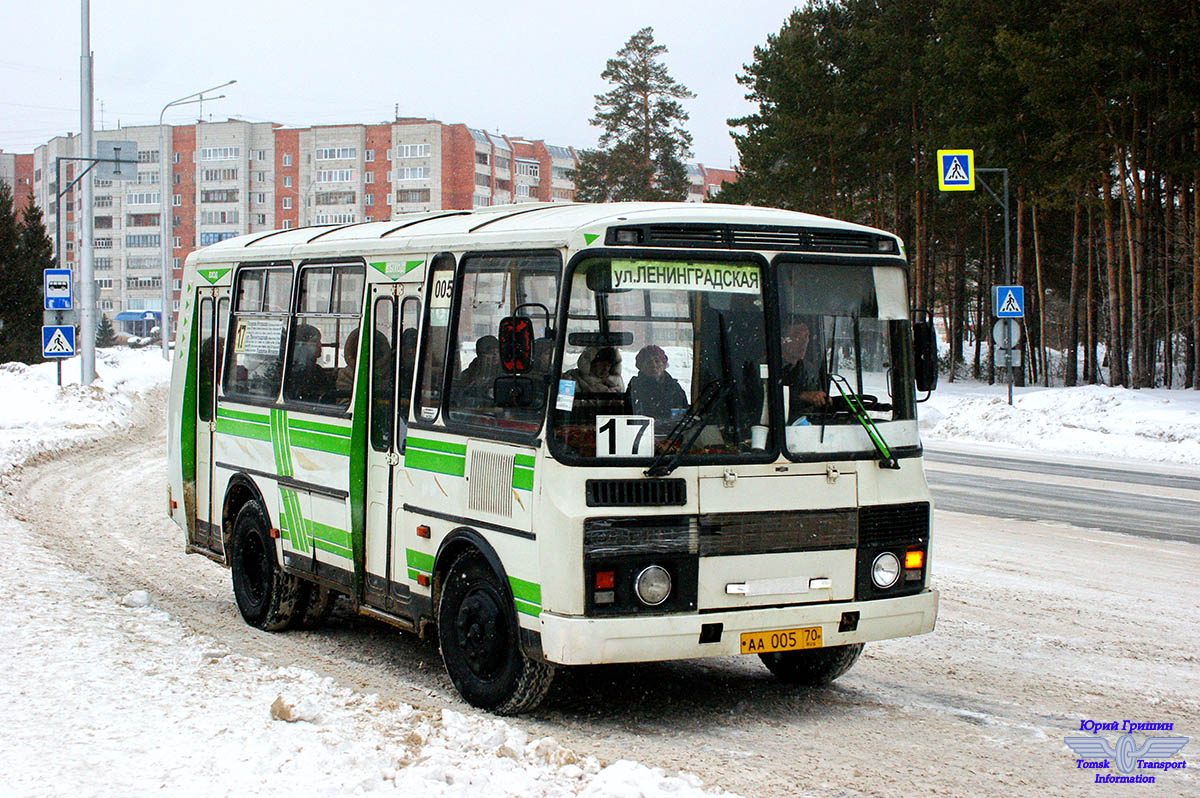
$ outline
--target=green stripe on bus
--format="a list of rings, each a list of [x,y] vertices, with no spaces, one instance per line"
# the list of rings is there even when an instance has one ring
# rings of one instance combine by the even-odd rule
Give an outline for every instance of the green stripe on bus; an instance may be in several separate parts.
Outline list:
[[[465,456],[466,452],[466,445],[453,442],[418,438],[411,436],[407,436],[405,443],[406,447],[415,447],[419,449],[440,452],[455,454]]]
[[[465,458],[419,450],[407,444],[405,455],[405,467],[449,475],[463,478],[465,471]]]
[[[408,571],[408,576],[410,580],[415,580],[423,573],[415,569],[409,568]]]
[[[508,577],[514,597],[531,603],[541,605],[540,585],[510,576]]]
[[[309,523],[309,528],[314,537],[327,543],[349,551],[350,547],[350,533],[345,530],[314,521]]]
[[[524,467],[532,469],[535,465],[535,459],[533,455],[517,454],[514,461],[516,466],[520,467]]]
[[[410,549],[406,549],[406,561],[410,570],[414,569],[431,575],[434,564],[434,556],[428,554]]]
[[[527,469],[516,467],[513,472],[512,485],[515,488],[531,491],[533,486],[533,475],[534,473],[532,469]]]
[[[265,414],[230,409],[222,407],[218,407],[217,412],[217,417],[267,424],[269,421],[269,416]]]
[[[289,444],[302,448],[341,455],[350,455],[350,441],[348,437],[338,437],[300,430],[293,428],[287,437]]]
[[[218,433],[265,441],[271,441],[271,432],[268,426],[221,418],[217,418],[216,430]]]
[[[319,537],[314,536],[313,540],[314,548],[319,549],[333,555],[347,559],[352,559],[352,552],[349,548],[338,546]]]
[[[518,612],[524,614],[534,617],[539,617],[541,610],[540,606],[525,603],[519,600],[515,600],[515,607]]]
[[[351,437],[352,431],[350,427],[317,422],[299,419],[288,419],[288,425],[289,429],[294,430],[298,429],[318,432],[347,438]]]

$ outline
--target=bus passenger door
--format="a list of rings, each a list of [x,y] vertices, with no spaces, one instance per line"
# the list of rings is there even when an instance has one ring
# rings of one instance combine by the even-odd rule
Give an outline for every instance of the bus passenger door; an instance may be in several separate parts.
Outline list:
[[[221,496],[214,495],[213,476],[213,450],[217,396],[224,350],[223,342],[228,320],[229,301],[226,289],[206,288],[198,290],[195,340],[198,347],[196,386],[196,519],[189,545],[223,561],[224,551],[221,529]]]
[[[372,285],[369,299],[372,308],[373,338],[369,357],[368,436],[366,473],[366,510],[365,597],[366,603],[386,610],[391,608],[391,573],[388,567],[392,529],[392,486],[400,459],[397,452],[395,422],[399,293],[398,285]]]

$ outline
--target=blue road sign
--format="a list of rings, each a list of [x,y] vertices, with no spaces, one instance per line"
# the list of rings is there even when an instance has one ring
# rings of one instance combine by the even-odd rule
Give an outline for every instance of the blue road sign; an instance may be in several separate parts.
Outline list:
[[[67,358],[75,356],[75,330],[73,326],[64,325],[60,326],[42,326],[43,357],[50,358]]]
[[[73,306],[72,272],[68,269],[44,269],[44,310],[71,310]]]
[[[975,179],[974,154],[973,150],[937,150],[937,160],[939,171],[939,190],[944,191],[973,191],[975,187]]]
[[[993,287],[993,299],[994,315],[998,318],[1024,318],[1023,286],[1017,285],[999,285]]]

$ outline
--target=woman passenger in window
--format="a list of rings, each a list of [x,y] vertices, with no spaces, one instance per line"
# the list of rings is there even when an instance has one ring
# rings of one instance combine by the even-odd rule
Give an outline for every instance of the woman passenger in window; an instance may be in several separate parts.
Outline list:
[[[676,379],[665,370],[669,362],[663,349],[655,345],[647,345],[640,350],[635,360],[639,373],[631,379],[629,386],[629,403],[633,414],[651,416],[657,421],[665,421],[677,416],[689,407],[686,394]]]
[[[314,326],[306,324],[297,325],[294,339],[288,376],[288,397],[295,400],[309,402],[322,402],[334,391],[335,377],[331,372],[318,364],[322,345],[320,330]]]
[[[577,382],[576,393],[622,393],[625,387],[620,373],[621,359],[618,350],[612,347],[604,347],[597,350],[590,348],[584,350],[579,356],[575,367],[564,374],[562,378]]]

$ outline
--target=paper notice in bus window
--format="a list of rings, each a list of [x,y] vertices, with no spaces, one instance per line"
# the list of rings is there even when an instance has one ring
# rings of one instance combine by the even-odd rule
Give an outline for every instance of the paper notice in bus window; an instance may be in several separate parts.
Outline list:
[[[235,335],[234,352],[242,354],[278,357],[286,322],[282,319],[253,319],[239,319]]]
[[[556,409],[569,412],[573,409],[573,405],[575,396],[576,384],[574,380],[560,380],[556,404]]]
[[[760,271],[756,265],[637,260],[614,260],[611,264],[612,285],[614,289],[709,291],[715,292],[757,294],[761,292]]]

